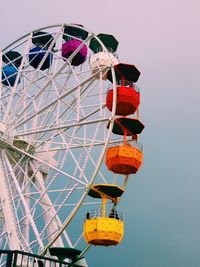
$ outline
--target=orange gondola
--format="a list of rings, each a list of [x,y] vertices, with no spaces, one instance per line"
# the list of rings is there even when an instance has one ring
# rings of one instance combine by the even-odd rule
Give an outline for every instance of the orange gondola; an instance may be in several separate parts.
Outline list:
[[[140,168],[142,164],[143,159],[143,155],[142,146],[137,142],[136,141],[134,145],[127,144],[119,145],[120,146],[109,147],[106,152],[106,162],[107,168],[111,171],[115,173],[127,175],[131,174],[135,174]]]
[[[115,118],[113,129],[113,133],[120,135],[124,135],[124,144],[117,146],[109,147],[106,152],[106,162],[107,168],[111,171],[115,173],[127,175],[131,174],[135,174],[140,168],[142,164],[143,160],[143,148],[141,144],[137,140],[137,135],[141,133],[145,126],[137,119],[129,118],[125,117]],[[135,140],[132,145],[126,142],[126,136],[131,136]]]

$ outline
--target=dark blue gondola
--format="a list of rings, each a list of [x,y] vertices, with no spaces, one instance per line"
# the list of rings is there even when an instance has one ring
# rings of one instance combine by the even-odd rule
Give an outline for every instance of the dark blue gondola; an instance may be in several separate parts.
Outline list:
[[[50,34],[46,32],[40,31],[33,33],[32,44],[33,42],[34,47],[30,49],[28,57],[29,57],[29,61],[31,66],[36,69],[38,67],[42,60],[44,60],[44,61],[40,69],[43,70],[45,70],[49,68],[52,64],[53,56],[52,51],[55,46],[55,43],[53,46],[51,50],[49,52],[48,50],[53,40],[53,36]]]
[[[51,66],[53,58],[53,56],[51,52],[48,53],[46,49],[39,47],[35,47],[31,49],[29,53],[29,59],[30,65],[36,69],[39,65],[40,63],[44,58],[46,54],[47,52],[48,54],[42,65],[40,69],[43,70],[47,69]]]

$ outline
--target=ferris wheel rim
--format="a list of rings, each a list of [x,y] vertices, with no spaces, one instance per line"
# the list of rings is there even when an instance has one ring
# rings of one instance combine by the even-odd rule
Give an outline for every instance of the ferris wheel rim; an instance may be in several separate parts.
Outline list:
[[[116,82],[115,73],[113,67],[114,66],[110,66],[111,71],[113,76],[113,88],[114,92],[113,97],[113,105],[111,114],[109,118],[110,123],[109,126],[107,134],[107,137],[103,147],[102,148],[100,154],[101,156],[99,157],[100,159],[98,163],[94,172],[92,180],[90,180],[90,184],[89,185],[91,186],[95,179],[97,173],[101,165],[109,140],[110,136],[112,132],[113,125],[116,108]],[[14,44],[26,37],[30,35],[33,32],[50,28],[58,27],[68,25],[73,25],[71,24],[55,24],[57,25],[48,26],[40,28],[29,33],[16,40],[10,44],[2,50],[4,52],[10,47]],[[80,203],[75,211],[74,215],[73,216],[68,223],[72,220],[78,210],[81,206],[86,196],[89,189],[89,186],[86,191],[85,189],[85,193],[84,193]],[[108,51],[106,47],[104,45],[101,40],[99,40],[102,45],[107,53],[108,53]],[[92,36],[98,39],[99,39],[95,34],[90,31],[86,30],[92,34]],[[65,226],[66,227],[68,224]],[[61,232],[59,235],[60,236]]]

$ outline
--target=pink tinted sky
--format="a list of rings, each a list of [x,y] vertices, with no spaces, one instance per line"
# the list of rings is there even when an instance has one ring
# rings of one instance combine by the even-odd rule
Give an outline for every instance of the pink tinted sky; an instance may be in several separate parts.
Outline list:
[[[138,84],[141,88],[142,101],[141,106],[141,115],[146,127],[141,139],[145,149],[145,161],[142,171],[130,181],[127,191],[120,208],[126,214],[126,233],[123,243],[115,249],[93,248],[88,255],[90,266],[119,267],[123,266],[146,267],[195,267],[200,266],[200,214],[199,210],[200,196],[199,142],[200,130],[199,122],[200,76],[200,5],[199,1],[170,0],[166,1],[158,0],[142,0],[138,1],[126,0],[122,1],[90,0],[83,1],[45,0],[41,1],[15,0],[11,1],[2,1],[1,5],[0,30],[0,47],[4,47],[10,42],[30,31],[43,26],[66,22],[80,23],[97,33],[101,32],[112,33],[116,36],[120,43],[118,52],[121,61],[134,64],[141,70],[142,74]]]

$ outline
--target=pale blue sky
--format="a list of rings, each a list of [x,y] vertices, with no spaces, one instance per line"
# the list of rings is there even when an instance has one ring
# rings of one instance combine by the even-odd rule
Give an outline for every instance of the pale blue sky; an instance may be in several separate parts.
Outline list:
[[[129,185],[120,205],[120,209],[124,211],[126,219],[125,238],[121,245],[116,248],[94,248],[89,251],[88,256],[89,267],[98,267],[200,267],[200,158],[199,154],[200,144],[200,128],[199,124],[200,102],[200,6],[199,0],[170,0],[166,1],[158,0],[146,0],[102,1],[90,0],[80,1],[48,0],[38,1],[21,0],[5,1],[1,0],[0,33],[0,47],[2,48],[17,38],[39,27],[65,22],[79,23],[96,33],[102,32],[113,33],[119,41],[119,56],[122,62],[136,64],[142,73],[138,84],[141,88],[141,117],[146,126],[141,138],[145,151],[144,165],[141,171],[130,179]]]

